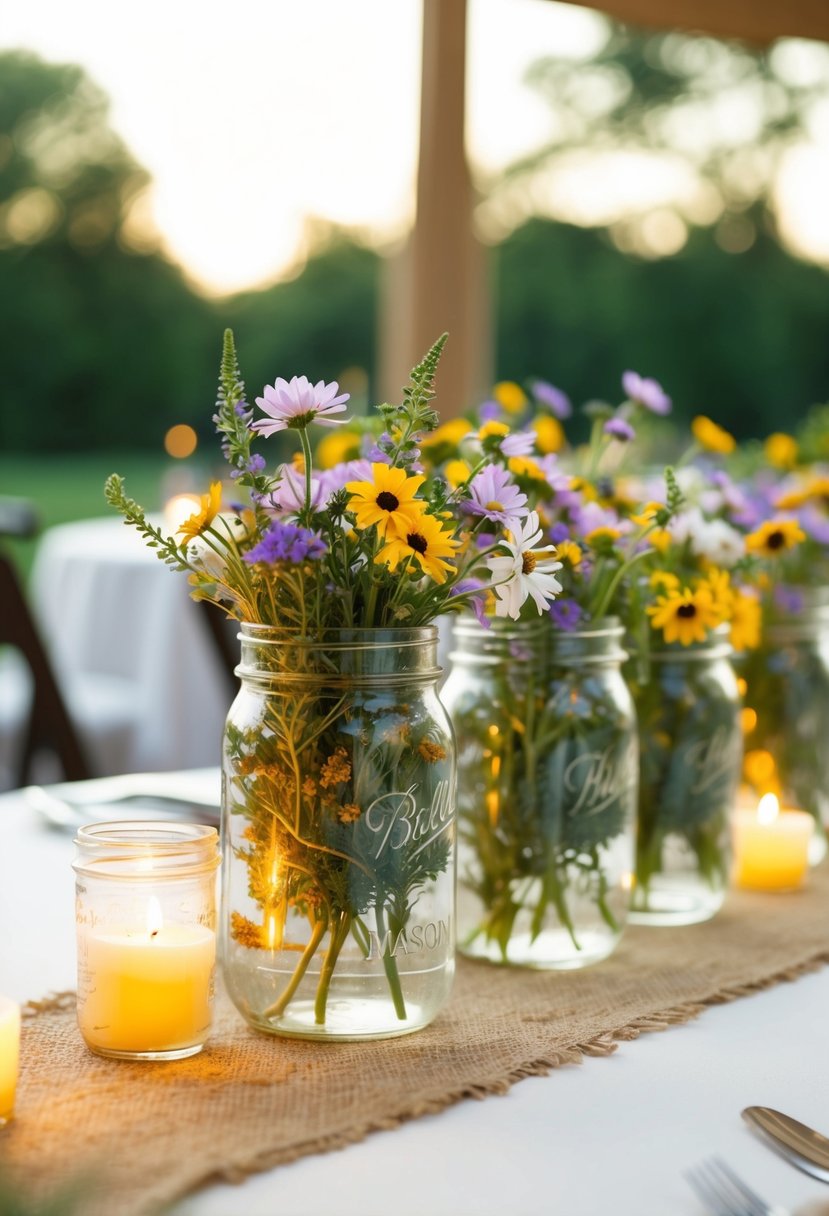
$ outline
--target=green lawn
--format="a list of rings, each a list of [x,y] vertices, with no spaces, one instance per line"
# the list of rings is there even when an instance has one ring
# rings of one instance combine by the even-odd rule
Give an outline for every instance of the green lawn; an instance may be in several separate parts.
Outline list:
[[[42,529],[61,523],[113,514],[103,496],[103,484],[108,474],[114,471],[124,475],[128,493],[150,511],[159,509],[165,497],[177,489],[204,489],[208,477],[189,462],[173,462],[165,457],[148,454],[135,455],[121,452],[109,454],[59,456],[0,455],[0,495],[27,499],[34,503],[39,514]],[[10,545],[21,572],[28,575],[37,542],[36,538],[30,541],[0,542]],[[181,485],[182,479],[191,479],[191,484]]]

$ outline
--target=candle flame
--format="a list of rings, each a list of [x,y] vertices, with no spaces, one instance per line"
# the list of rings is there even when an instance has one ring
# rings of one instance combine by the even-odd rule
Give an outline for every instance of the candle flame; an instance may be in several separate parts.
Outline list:
[[[777,818],[779,814],[779,803],[777,798],[773,793],[768,793],[761,798],[758,805],[757,814],[758,823],[765,826],[772,824]]]
[[[161,906],[156,896],[150,896],[147,907],[147,914],[146,921],[148,934],[153,938],[163,926],[163,916]]]

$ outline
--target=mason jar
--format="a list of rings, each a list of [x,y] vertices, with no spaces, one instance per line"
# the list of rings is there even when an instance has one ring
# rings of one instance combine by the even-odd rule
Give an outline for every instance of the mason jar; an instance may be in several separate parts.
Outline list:
[[[580,968],[608,956],[617,944],[626,919],[633,865],[637,775],[636,721],[631,697],[620,672],[622,627],[612,618],[572,633],[554,632],[548,620],[511,622],[495,619],[487,630],[471,619],[456,621],[452,669],[442,695],[452,717],[458,744],[459,880],[458,948],[469,956],[497,963],[552,969]]]
[[[738,669],[745,681],[744,702],[745,747],[744,778],[755,797],[774,792],[784,806],[805,810],[816,820],[810,851],[810,860],[814,865],[826,856],[829,824],[829,589],[788,587],[789,610],[765,628],[760,648],[742,655]]]
[[[640,731],[640,776],[636,871],[630,920],[656,925],[689,924],[710,919],[723,904],[730,868],[730,825],[739,783],[742,760],[741,702],[725,625],[713,630],[707,641],[686,646],[674,644],[631,659],[627,672],[637,709]]]
[[[215,887],[219,858],[217,829],[196,824],[149,820],[92,824],[79,830],[76,840],[76,919],[78,962],[77,1018],[86,1046],[99,1055],[122,1059],[171,1060],[197,1054],[206,1042],[211,1028],[216,950]]]
[[[223,750],[223,872],[222,967],[228,991],[243,1016],[257,1029],[284,1036],[349,1040],[379,1038],[408,1033],[429,1024],[446,1001],[453,979],[455,928],[455,750],[450,723],[437,693],[437,628],[333,630],[313,638],[265,625],[241,625],[241,689],[228,715]]]

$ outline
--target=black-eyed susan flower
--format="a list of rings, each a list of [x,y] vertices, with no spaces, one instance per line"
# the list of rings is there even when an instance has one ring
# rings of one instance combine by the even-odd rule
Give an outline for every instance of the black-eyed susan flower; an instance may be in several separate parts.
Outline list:
[[[348,507],[355,515],[357,526],[361,528],[376,526],[380,535],[386,537],[390,524],[398,524],[407,527],[422,515],[425,509],[425,503],[415,497],[426,478],[422,475],[408,475],[403,468],[376,462],[371,465],[373,480],[351,481],[344,486],[351,496]]]
[[[749,552],[766,557],[773,557],[793,548],[807,538],[796,520],[786,519],[774,519],[766,521],[746,537],[746,547]]]
[[[653,628],[660,630],[666,643],[670,644],[678,642],[683,646],[705,641],[709,631],[721,623],[721,615],[714,602],[710,586],[703,582],[695,589],[688,587],[674,589],[659,597],[654,605],[648,606],[647,610]]]
[[[691,430],[696,440],[704,450],[719,454],[730,454],[736,447],[736,441],[732,435],[706,416],[701,415],[694,418],[691,424]]]
[[[735,651],[740,652],[757,648],[760,644],[761,636],[761,607],[758,596],[747,590],[738,589],[734,592],[731,610],[730,642]]]
[[[459,542],[455,540],[451,529],[443,529],[438,519],[431,515],[423,514],[413,519],[408,519],[404,516],[396,516],[386,531],[386,542],[374,559],[377,564],[384,564],[393,570],[404,564],[415,562],[424,573],[440,584],[446,580],[447,573],[453,569],[447,558],[451,558],[459,547]]]
[[[193,540],[212,524],[221,507],[221,482],[215,482],[210,485],[209,493],[200,496],[200,509],[181,523],[177,531],[177,535],[185,540]]]

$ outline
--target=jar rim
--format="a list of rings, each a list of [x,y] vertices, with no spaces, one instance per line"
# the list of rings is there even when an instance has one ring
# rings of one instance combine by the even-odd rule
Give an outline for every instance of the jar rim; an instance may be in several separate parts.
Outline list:
[[[378,648],[386,646],[417,645],[438,641],[438,627],[434,624],[410,627],[347,627],[332,629],[324,629],[305,634],[298,630],[252,622],[241,621],[239,639],[267,645],[272,645],[289,643],[309,649],[318,647],[351,649],[357,646],[368,648]]]
[[[130,861],[140,862],[152,859],[164,864],[132,873],[130,878],[155,880],[168,876],[179,876],[214,869],[220,864],[218,831],[215,827],[182,821],[146,820],[103,821],[89,824],[78,829],[74,842],[80,855],[72,864],[76,872],[107,876],[105,868]]]

